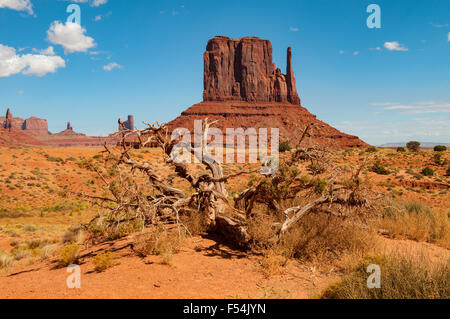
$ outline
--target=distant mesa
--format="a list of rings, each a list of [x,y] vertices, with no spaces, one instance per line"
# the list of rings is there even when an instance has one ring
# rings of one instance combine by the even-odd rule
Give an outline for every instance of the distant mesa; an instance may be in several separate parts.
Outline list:
[[[225,132],[227,128],[256,128],[279,128],[281,142],[289,141],[292,146],[296,146],[302,131],[311,124],[310,135],[304,145],[320,145],[332,148],[367,147],[368,145],[357,137],[343,133],[318,119],[301,105],[301,101],[297,89],[292,63],[293,53],[291,48],[287,48],[286,73],[284,74],[273,63],[271,42],[254,37],[246,37],[239,39],[233,39],[223,36],[218,36],[208,41],[204,55],[204,83],[203,102],[195,105],[185,111],[177,118],[168,124],[170,131],[179,128],[188,128],[192,133],[195,120],[201,120],[207,118],[212,121],[218,121],[217,127]]]
[[[2,126],[7,129],[14,128],[21,130],[28,134],[35,136],[46,136],[50,135],[48,128],[47,121],[36,117],[31,117],[25,120],[20,118],[14,118],[11,111],[8,107],[5,117],[0,117],[0,123],[3,123]]]
[[[70,122],[67,123],[67,127],[64,131],[54,134],[48,131],[48,127],[47,120],[35,117],[31,117],[25,120],[17,117],[13,117],[11,110],[8,108],[5,117],[0,117],[0,132],[1,136],[0,141],[0,145],[4,146],[23,145],[35,145],[57,147],[101,147],[105,143],[112,145],[115,141],[108,137],[91,137],[84,134],[75,132]]]

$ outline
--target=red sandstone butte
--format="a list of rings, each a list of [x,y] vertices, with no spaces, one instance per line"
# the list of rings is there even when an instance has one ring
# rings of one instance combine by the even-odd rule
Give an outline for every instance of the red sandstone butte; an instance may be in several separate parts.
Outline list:
[[[34,136],[45,136],[49,135],[47,120],[38,118],[36,117],[32,117],[24,121],[22,129],[27,133]]]
[[[295,78],[292,66],[292,50],[288,47],[287,54],[287,64],[286,75],[277,69],[272,60],[272,46],[270,41],[252,37],[247,37],[239,39],[232,39],[222,36],[218,36],[208,41],[207,47],[204,56],[204,101],[191,107],[185,111],[176,119],[168,124],[171,131],[177,128],[186,128],[193,132],[194,121],[207,118],[211,121],[220,121],[215,125],[225,133],[227,128],[256,128],[278,128],[280,132],[280,141],[289,141],[292,146],[296,146],[302,131],[311,124],[310,137],[304,144],[326,146],[332,148],[367,147],[368,145],[357,137],[343,133],[318,119],[305,108],[301,104],[297,91]]]

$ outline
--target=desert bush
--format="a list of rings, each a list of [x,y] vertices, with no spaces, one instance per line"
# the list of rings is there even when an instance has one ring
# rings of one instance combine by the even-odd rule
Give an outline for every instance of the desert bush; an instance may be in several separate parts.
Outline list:
[[[415,141],[411,141],[409,142],[408,142],[406,146],[408,150],[415,152],[416,152],[420,149],[420,145],[421,145],[419,142]]]
[[[397,152],[406,152],[406,149],[403,147],[398,147],[397,150]]]
[[[310,262],[320,264],[337,262],[341,257],[355,255],[359,256],[370,251],[375,246],[376,242],[372,233],[356,225],[351,221],[344,221],[338,217],[321,213],[312,213],[304,218],[283,240],[277,243],[273,244],[271,240],[276,232],[276,230],[273,226],[276,221],[275,217],[264,215],[255,217],[253,222],[249,226],[249,233],[254,240],[252,247],[257,250],[263,249],[264,256],[261,262],[264,274],[268,275],[279,273],[281,267],[286,264],[288,258],[294,258],[304,262]]]
[[[446,171],[446,175],[449,176],[450,176],[450,166],[449,166]]]
[[[10,252],[13,254],[15,260],[19,261],[20,260],[27,258],[31,256],[31,252],[22,248],[17,248],[19,249],[14,249]]]
[[[288,257],[293,257],[303,261],[322,262],[331,260],[335,260],[345,255],[364,252],[368,251],[374,247],[375,243],[373,239],[373,234],[357,226],[351,221],[344,221],[336,216],[321,214],[311,214],[292,231],[281,243],[284,251]]]
[[[395,201],[386,205],[382,212],[382,216],[377,221],[378,227],[389,231],[392,236],[403,236],[413,240],[435,243],[450,249],[450,223],[447,212],[440,210],[431,208],[419,202],[413,201],[400,202]]]
[[[374,153],[378,151],[376,147],[370,147],[366,149],[365,152],[368,153]]]
[[[0,253],[0,269],[9,269],[13,266],[14,262],[14,258],[5,253]]]
[[[93,261],[93,263],[95,267],[95,271],[98,272],[102,272],[110,268],[119,264],[121,263],[118,260],[119,257],[114,253],[110,252],[106,252],[96,256]]]
[[[437,152],[443,152],[447,150],[447,147],[442,145],[438,145],[434,147],[434,151]]]
[[[159,223],[158,225],[149,227],[145,232],[145,233],[137,235],[134,243],[133,244],[133,249],[139,256],[144,257],[151,255],[160,255],[164,257],[164,259],[169,259],[172,254],[178,252],[184,240],[185,234],[177,232],[177,229],[167,229],[167,227]]]
[[[377,255],[367,257],[355,268],[353,272],[342,280],[329,286],[320,296],[323,299],[446,299],[450,298],[450,260],[446,260],[442,262],[433,263],[424,257],[404,256]],[[366,268],[371,264],[375,264],[380,266],[381,270],[381,288],[369,289],[367,286],[367,279],[369,275]]]
[[[434,174],[434,170],[429,167],[427,167],[423,169],[421,173],[423,174],[421,175],[428,176],[433,176]]]
[[[280,143],[279,148],[279,152],[282,153],[287,152],[285,151],[289,151],[293,148],[289,145],[291,144],[287,141],[283,141],[285,142]]]
[[[278,251],[275,247],[275,249],[270,249],[264,252],[264,255],[260,262],[261,268],[262,266],[263,274],[267,277],[277,275],[281,273],[283,267],[285,267],[288,261],[287,257],[283,255],[282,251]]]
[[[85,233],[83,229],[77,228],[71,228],[65,232],[62,238],[62,242],[66,244],[68,243],[72,243],[81,244],[84,242],[85,238]]]
[[[75,263],[78,259],[78,256],[80,251],[80,247],[76,244],[70,244],[65,246],[60,250],[59,255],[59,260],[60,264],[64,266],[68,266]]]
[[[44,260],[49,258],[53,256],[55,254],[56,250],[57,249],[55,245],[46,245],[40,249],[39,253],[39,257]]]
[[[443,164],[442,161],[442,153],[438,152],[437,152],[433,154],[433,162],[438,165],[442,165]]]
[[[37,227],[33,225],[25,225],[24,230],[24,231],[31,232],[35,232],[37,229]]]
[[[208,229],[208,220],[206,215],[200,212],[195,212],[188,215],[184,215],[180,217],[181,221],[187,228],[192,235],[198,235],[206,233]]]
[[[381,162],[380,160],[377,160],[371,168],[370,166],[370,171],[380,175],[388,175],[389,173],[389,172],[384,166]]]

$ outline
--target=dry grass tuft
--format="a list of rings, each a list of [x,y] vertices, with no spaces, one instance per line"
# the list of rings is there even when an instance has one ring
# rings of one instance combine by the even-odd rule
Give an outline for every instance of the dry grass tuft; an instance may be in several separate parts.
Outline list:
[[[146,257],[150,255],[157,255],[163,257],[163,263],[169,265],[173,265],[173,255],[179,251],[184,241],[185,237],[184,232],[179,232],[177,228],[168,229],[162,224],[148,228],[145,233],[137,235],[133,247],[134,252],[141,257]]]
[[[11,269],[14,263],[14,258],[10,256],[5,253],[0,253],[0,269],[4,269],[8,270]]]
[[[404,255],[375,255],[364,258],[354,270],[354,271],[342,280],[329,286],[320,296],[320,298],[327,299],[448,299],[450,296],[450,259],[436,263],[431,261],[424,256]],[[366,272],[369,264],[375,264],[380,266],[381,270],[381,288],[368,289],[367,285],[367,280],[370,274]]]
[[[421,203],[413,201],[405,202],[394,202],[385,207],[381,218],[377,220],[376,224],[380,228],[388,230],[394,236],[403,236],[409,239],[437,244],[446,248],[450,248],[450,228],[449,211],[433,209]]]

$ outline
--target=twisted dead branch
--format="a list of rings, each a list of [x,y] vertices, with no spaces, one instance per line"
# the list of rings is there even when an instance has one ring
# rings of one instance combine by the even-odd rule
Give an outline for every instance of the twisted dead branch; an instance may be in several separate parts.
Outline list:
[[[302,132],[297,149],[280,163],[280,169],[270,176],[258,175],[253,185],[235,196],[233,200],[229,199],[226,184],[231,180],[244,174],[255,176],[259,170],[243,171],[234,174],[224,175],[221,163],[209,155],[207,147],[209,128],[216,123],[204,119],[203,124],[203,134],[200,149],[191,143],[182,148],[186,152],[206,168],[207,173],[195,174],[188,165],[173,155],[175,150],[180,144],[177,139],[173,139],[166,126],[158,123],[150,124],[143,130],[127,130],[119,119],[119,124],[123,129],[119,148],[114,148],[104,145],[104,170],[92,166],[104,183],[105,196],[81,195],[95,202],[108,212],[105,219],[109,227],[118,232],[125,223],[141,221],[140,228],[163,222],[176,223],[179,227],[188,228],[180,222],[183,215],[201,214],[207,221],[207,231],[220,233],[227,239],[240,246],[247,247],[253,239],[248,231],[249,222],[257,215],[257,207],[264,206],[271,213],[280,216],[281,221],[273,225],[277,227],[276,236],[270,241],[278,243],[305,216],[314,212],[323,212],[340,216],[357,213],[364,207],[370,207],[369,191],[362,185],[360,175],[366,165],[365,161],[351,176],[347,177],[344,170],[334,164],[328,151],[319,147],[301,148],[302,141],[309,136],[310,125]],[[178,177],[189,184],[191,191],[174,187],[172,182],[158,173],[152,163],[136,160],[131,153],[133,148],[124,141],[134,135],[142,149],[155,142],[161,150],[164,161]]]

